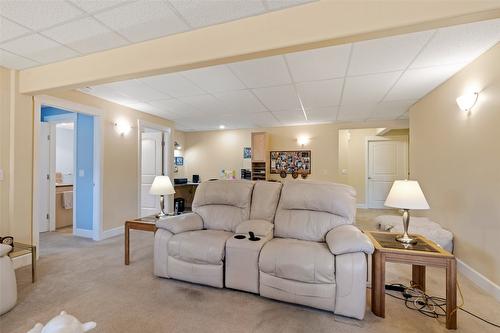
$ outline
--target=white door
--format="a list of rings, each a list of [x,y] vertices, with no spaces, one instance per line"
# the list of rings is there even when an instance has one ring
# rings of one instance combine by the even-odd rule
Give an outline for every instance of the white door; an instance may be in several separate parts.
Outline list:
[[[394,181],[408,178],[408,144],[407,140],[394,140],[372,141],[368,141],[368,196],[367,204],[368,208],[385,208],[384,203]]]
[[[162,132],[146,132],[142,134],[141,178],[141,216],[146,216],[156,214],[160,211],[159,197],[149,194],[150,188],[156,175],[161,175],[162,159]]]
[[[40,183],[38,199],[39,197],[39,232],[46,232],[50,230],[49,218],[50,206],[50,129],[51,127],[49,123],[45,122],[41,122],[40,130],[41,132],[39,144],[40,160],[39,175]]]

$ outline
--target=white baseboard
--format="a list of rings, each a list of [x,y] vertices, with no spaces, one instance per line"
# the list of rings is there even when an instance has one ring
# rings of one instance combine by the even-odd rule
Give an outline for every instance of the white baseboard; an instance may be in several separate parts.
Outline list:
[[[358,208],[366,209],[367,207],[366,203],[357,203],[356,206]]]
[[[79,237],[90,238],[92,239],[93,237],[93,232],[92,230],[82,229],[76,228],[74,232],[74,235]]]
[[[27,266],[32,264],[31,253],[29,253],[12,259],[14,269],[17,269],[22,267]]]
[[[470,280],[479,287],[485,291],[493,296],[496,300],[500,302],[500,286],[499,286],[477,271],[459,259],[457,259],[457,268],[459,272]]]
[[[110,229],[103,231],[101,239],[102,240],[117,236],[123,234],[124,234],[124,226],[120,226],[112,229]]]

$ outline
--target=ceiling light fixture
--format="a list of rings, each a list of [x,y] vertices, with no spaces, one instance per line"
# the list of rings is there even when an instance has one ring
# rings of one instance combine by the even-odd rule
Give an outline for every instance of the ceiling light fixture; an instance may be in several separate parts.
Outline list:
[[[223,130],[224,128],[225,130],[225,125],[219,125],[219,129]]]
[[[460,109],[465,112],[469,112],[476,103],[478,98],[478,94],[479,93],[475,92],[473,93],[469,93],[461,96],[456,99],[456,102]]]

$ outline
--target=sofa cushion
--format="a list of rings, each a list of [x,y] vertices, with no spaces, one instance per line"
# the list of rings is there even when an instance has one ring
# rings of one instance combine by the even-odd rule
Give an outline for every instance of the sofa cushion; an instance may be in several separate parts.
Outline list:
[[[262,249],[259,260],[259,269],[260,271],[276,277],[308,283],[335,283],[334,269],[335,271],[334,257],[329,250],[326,243],[312,242],[293,239],[274,238],[265,245]]]
[[[276,210],[280,197],[282,185],[280,182],[272,182],[260,181],[255,183],[252,196],[252,201],[250,215],[250,219],[255,220],[265,220],[270,222],[274,221]]]
[[[232,237],[233,233],[219,230],[201,230],[197,231],[192,231],[173,235],[168,242],[168,252],[169,256],[192,263],[207,264],[221,264],[224,258],[225,250],[225,243],[228,238]]]
[[[281,192],[281,196],[275,219],[275,237],[291,238],[323,242],[328,231],[337,226],[345,224],[353,224],[355,219],[356,207],[356,192],[351,186],[325,182],[301,181],[291,181],[284,184]]]
[[[249,181],[227,180],[206,181],[199,185],[196,191],[192,206],[193,211],[201,216],[206,229],[213,229],[230,231],[234,231],[237,225],[242,222],[249,219],[250,215],[251,198],[254,182]]]

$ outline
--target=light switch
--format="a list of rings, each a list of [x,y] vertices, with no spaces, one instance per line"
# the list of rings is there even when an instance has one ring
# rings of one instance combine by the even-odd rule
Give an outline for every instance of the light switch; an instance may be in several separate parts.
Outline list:
[[[85,174],[84,169],[79,169],[79,177],[84,177]]]

